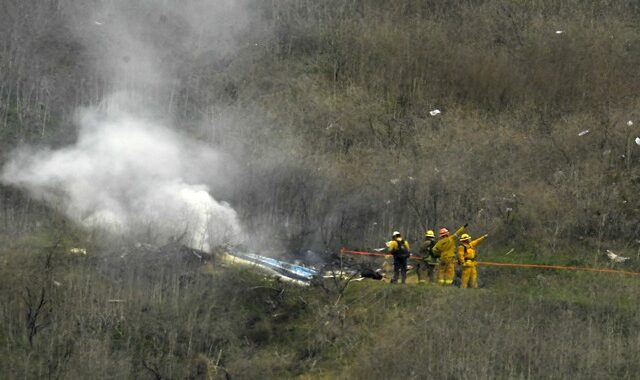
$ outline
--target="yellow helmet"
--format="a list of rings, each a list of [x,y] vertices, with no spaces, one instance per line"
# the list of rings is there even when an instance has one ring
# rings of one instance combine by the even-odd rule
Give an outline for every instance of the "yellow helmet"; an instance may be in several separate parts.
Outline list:
[[[471,240],[471,238],[469,234],[464,233],[464,234],[461,235],[460,240],[463,241]]]
[[[430,237],[435,238],[435,234],[433,230],[427,230],[425,233],[425,237]]]

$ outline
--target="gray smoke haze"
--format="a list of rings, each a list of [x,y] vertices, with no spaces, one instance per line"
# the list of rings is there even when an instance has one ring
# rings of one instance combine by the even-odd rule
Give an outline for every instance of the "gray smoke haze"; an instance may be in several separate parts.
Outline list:
[[[55,150],[39,150],[29,147],[17,149],[3,169],[0,179],[5,183],[26,189],[36,198],[44,200],[86,227],[105,229],[113,233],[128,235],[151,230],[157,238],[184,236],[188,245],[208,251],[211,245],[239,239],[242,231],[236,213],[231,206],[212,197],[204,183],[210,183],[227,163],[211,148],[184,136],[171,126],[172,115],[167,115],[170,86],[175,83],[179,67],[206,53],[221,57],[234,51],[233,34],[247,22],[241,1],[142,1],[136,2],[112,1],[102,3],[77,14],[70,26],[94,58],[96,74],[107,81],[106,91],[112,92],[95,105],[77,110],[78,139],[74,145]]]
[[[73,20],[73,27],[76,34],[83,44],[96,58],[96,70],[103,75],[114,91],[168,90],[176,81],[179,73],[183,67],[191,67],[204,60],[208,62],[230,56],[240,48],[236,38],[249,23],[244,0],[197,0],[175,1],[142,0],[133,2],[125,1],[108,1],[102,2],[85,12],[81,20]]]

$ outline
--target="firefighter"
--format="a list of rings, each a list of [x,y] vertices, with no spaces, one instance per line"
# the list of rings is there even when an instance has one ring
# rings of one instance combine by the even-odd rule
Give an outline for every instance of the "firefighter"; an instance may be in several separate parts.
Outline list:
[[[467,288],[470,279],[472,288],[476,289],[478,288],[476,262],[477,253],[475,247],[487,238],[487,233],[479,238],[472,241],[470,235],[466,233],[463,233],[460,238],[461,243],[458,248],[458,261],[462,268],[462,273],[461,288]]]
[[[416,271],[419,282],[424,282],[421,277],[421,271],[426,270],[427,279],[433,282],[434,280],[435,269],[438,263],[438,258],[433,251],[433,248],[435,244],[435,234],[433,230],[429,230],[425,232],[425,237],[419,248],[419,261],[416,265]]]
[[[410,253],[410,247],[408,242],[402,238],[400,232],[394,231],[392,235],[392,240],[386,244],[389,252],[393,255],[394,273],[391,283],[396,283],[400,274],[401,276],[402,285],[406,283],[407,263]]]
[[[440,229],[439,234],[440,238],[433,248],[434,253],[439,256],[440,259],[438,267],[437,277],[439,285],[452,285],[455,271],[455,258],[456,254],[455,251],[457,238],[463,233],[468,224],[465,224],[456,231],[454,235],[450,235],[448,229],[444,227]]]

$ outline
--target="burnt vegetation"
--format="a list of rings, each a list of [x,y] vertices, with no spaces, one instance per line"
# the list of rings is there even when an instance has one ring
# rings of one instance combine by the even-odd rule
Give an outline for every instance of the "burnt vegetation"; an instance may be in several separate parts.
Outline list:
[[[237,165],[224,181],[208,183],[218,198],[231,204],[256,240],[295,255],[310,249],[335,253],[341,246],[375,248],[395,229],[417,243],[425,229],[469,223],[474,232],[492,234],[480,254],[510,260],[593,266],[606,266],[605,248],[630,257],[623,269],[640,271],[640,147],[633,141],[640,133],[640,5],[633,1],[502,1],[246,0],[247,26],[234,34],[235,48],[223,54],[215,47],[182,45],[182,20],[157,8],[132,5],[131,14],[152,26],[149,42],[165,47],[162,59],[173,79],[169,91],[144,90],[185,134],[217,148]],[[216,261],[216,257],[172,243],[159,249],[143,239],[103,241],[100,231],[86,231],[65,218],[59,209],[10,186],[0,184],[0,374],[8,378],[283,378],[301,376],[364,378],[635,378],[640,371],[638,279],[585,273],[565,273],[479,268],[488,288],[473,292],[427,287],[390,288],[374,282],[326,284],[299,289]],[[4,165],[15,146],[60,147],[75,141],[77,132],[72,118],[78,107],[98,104],[113,88],[105,73],[95,69],[97,58],[72,25],[95,25],[89,1],[3,0],[0,6],[0,164]],[[69,255],[71,247],[86,247],[87,256]],[[132,58],[125,53],[117,60],[126,63]]]

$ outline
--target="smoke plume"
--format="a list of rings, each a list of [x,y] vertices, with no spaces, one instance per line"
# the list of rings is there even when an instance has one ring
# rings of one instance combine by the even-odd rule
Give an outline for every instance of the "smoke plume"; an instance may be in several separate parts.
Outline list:
[[[70,18],[70,25],[86,50],[95,60],[95,75],[104,79],[105,91],[112,93],[91,106],[76,111],[77,137],[76,144],[56,150],[43,150],[25,146],[14,152],[2,172],[0,181],[26,189],[34,196],[60,209],[69,217],[87,227],[105,229],[113,233],[138,236],[144,231],[151,231],[155,239],[181,236],[192,247],[208,250],[210,246],[237,238],[241,231],[236,213],[230,205],[215,200],[205,185],[218,175],[221,166],[226,164],[214,150],[177,132],[166,120],[175,120],[170,110],[173,96],[170,87],[179,82],[179,68],[207,56],[221,57],[233,53],[233,32],[243,26],[244,14],[239,1],[192,1],[181,3],[148,1],[134,2],[108,2]]]
[[[203,145],[185,138],[162,125],[115,110],[118,106],[110,106],[108,113],[92,107],[78,112],[79,136],[76,144],[62,149],[44,151],[26,147],[17,151],[5,167],[2,176],[4,182],[25,188],[34,196],[61,208],[72,219],[88,227],[104,228],[116,233],[145,230],[151,228],[156,235],[164,237],[186,235],[187,242],[195,248],[208,249],[210,243],[217,244],[238,235],[240,228],[235,211],[228,204],[218,202],[210,196],[205,186],[197,184],[204,182],[207,174],[197,169],[204,166],[214,173],[220,164],[220,159],[215,152]]]

